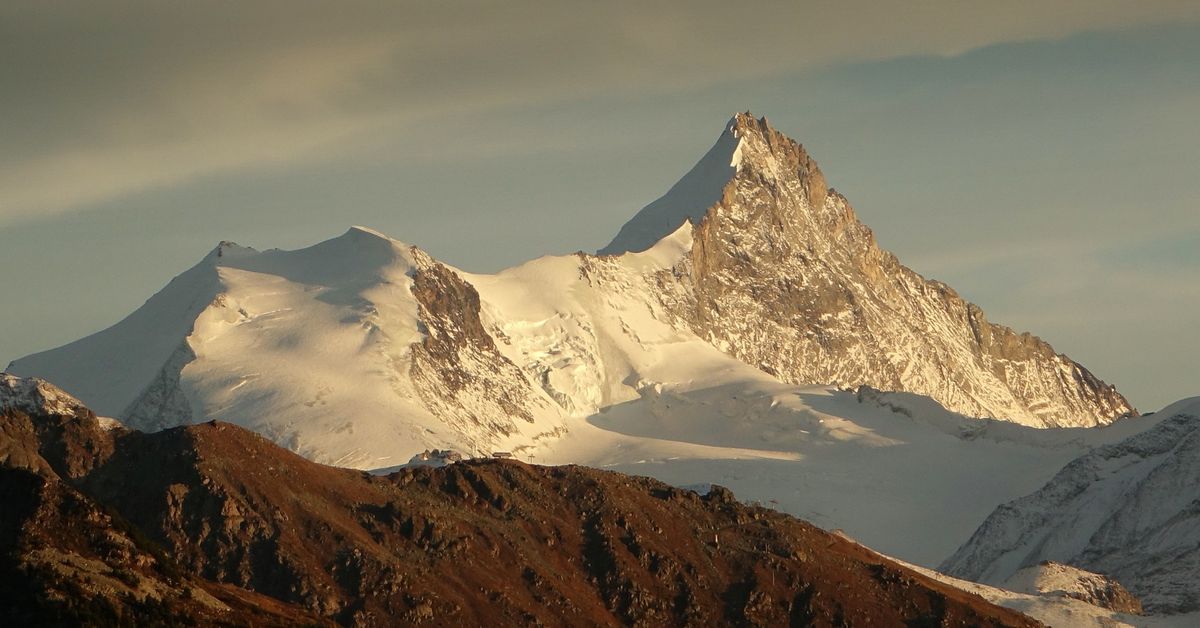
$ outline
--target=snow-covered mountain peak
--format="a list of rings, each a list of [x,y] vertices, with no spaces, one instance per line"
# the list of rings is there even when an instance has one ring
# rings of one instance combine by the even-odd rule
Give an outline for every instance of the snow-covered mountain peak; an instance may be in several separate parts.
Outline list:
[[[35,377],[23,378],[7,373],[0,373],[0,411],[11,409],[34,414],[69,415],[87,411],[84,404],[68,393],[43,379]]]
[[[368,227],[354,225],[341,235],[321,242],[315,245],[292,251],[273,249],[262,251],[226,240],[221,241],[205,258],[214,261],[217,265],[237,266],[239,260],[261,256],[271,257],[282,256],[295,258],[317,256],[322,256],[333,262],[335,258],[376,256],[380,261],[387,261],[403,255],[412,246]]]
[[[377,230],[365,226],[357,225],[352,225],[343,236],[349,236],[359,238],[365,238],[372,237],[383,241],[399,243],[399,241]]]
[[[14,372],[48,377],[100,411],[144,430],[215,417],[257,429],[295,450],[331,463],[371,466],[427,448],[513,449],[556,438],[572,420],[640,398],[656,384],[700,382],[711,373],[733,372],[786,384],[858,386],[928,395],[955,412],[1041,427],[1101,425],[1131,410],[1120,395],[1044,343],[987,322],[982,313],[937,282],[926,281],[879,247],[843,197],[826,189],[820,170],[800,145],[747,112],[732,117],[711,149],[670,191],[633,217],[602,256],[544,257],[494,275],[471,275],[442,264],[416,248],[362,226],[303,249],[257,251],[225,242],[118,325],[77,342],[14,362]]]
[[[232,254],[224,254],[217,264],[224,268],[279,276],[299,284],[356,289],[372,283],[402,282],[404,276],[411,275],[416,263],[414,259],[414,247],[369,228],[354,226],[341,235],[305,248],[289,251],[274,249],[261,252],[240,248]]]
[[[313,254],[350,257],[377,257],[380,261],[402,259],[410,259],[409,251],[414,247],[406,243],[386,235],[376,230],[361,226],[351,226],[346,232],[339,236],[298,251]]]

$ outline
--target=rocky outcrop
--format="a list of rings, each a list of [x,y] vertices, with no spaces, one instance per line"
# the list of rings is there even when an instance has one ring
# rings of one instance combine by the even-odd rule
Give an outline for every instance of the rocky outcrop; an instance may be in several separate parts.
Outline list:
[[[951,410],[978,417],[995,417],[1040,427],[1100,425],[1136,412],[1118,392],[1040,339],[988,322],[983,312],[942,283],[924,279],[878,246],[871,231],[859,221],[846,198],[826,186],[824,175],[803,147],[749,114],[737,114],[726,131],[738,139],[733,161],[737,165],[720,198],[695,221],[690,258],[666,274],[660,298],[699,335],[733,356],[790,383],[822,383],[918,393],[932,397]]]
[[[27,413],[63,416],[77,414],[87,414],[91,412],[78,399],[43,379],[35,377],[24,378],[5,372],[0,372],[0,410],[12,410]]]
[[[48,477],[78,478],[90,472],[113,453],[113,428],[102,424],[93,412],[72,396],[51,384],[38,378],[22,378],[0,372],[0,411],[6,418],[0,425],[0,463],[10,468],[22,469]],[[30,416],[45,417],[37,421],[30,420]]]
[[[1051,561],[1043,561],[1037,565],[1021,569],[1006,581],[1005,586],[1008,590],[1035,595],[1060,595],[1080,600],[1099,607],[1126,614],[1139,615],[1143,612],[1142,603],[1115,579]]]
[[[516,421],[534,422],[532,410],[545,406],[545,402],[519,368],[501,353],[480,319],[480,299],[477,291],[452,270],[413,246],[411,250],[416,266],[413,275],[412,293],[419,306],[419,319],[423,325],[424,337],[412,347],[411,375],[426,406],[460,433],[463,446],[474,451],[490,451],[498,435],[509,436],[517,431]]]
[[[1193,576],[1200,568],[1200,403],[1194,399],[1177,403],[1159,413],[1163,418],[1155,426],[1116,444],[1105,446],[1072,461],[1038,492],[998,507],[963,546],[941,565],[941,570],[953,576],[999,585],[1020,570],[1049,560],[1109,576],[1126,586],[1151,613],[1179,613],[1200,610],[1200,585]]]

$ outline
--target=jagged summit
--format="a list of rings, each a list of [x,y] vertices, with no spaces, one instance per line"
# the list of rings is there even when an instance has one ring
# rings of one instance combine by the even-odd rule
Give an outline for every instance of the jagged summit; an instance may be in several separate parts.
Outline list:
[[[259,251],[249,247],[244,247],[232,241],[224,240],[214,247],[204,259],[212,264],[220,264],[230,260],[257,254]]]
[[[767,183],[778,181],[785,171],[791,171],[806,182],[813,206],[821,206],[827,193],[824,178],[815,161],[810,158],[802,146],[771,127],[766,117],[756,118],[747,110],[731,117],[713,146],[666,194],[644,208],[622,227],[613,241],[597,252],[600,256],[647,250],[664,237],[674,232],[686,221],[698,225],[711,208],[725,197],[735,177],[745,171],[743,176]]]
[[[860,221],[846,198],[829,188],[817,163],[801,145],[747,112],[735,115],[712,150],[667,194],[638,213],[601,254],[644,250],[688,220],[693,224],[689,263],[673,271],[689,283],[680,294],[663,293],[664,304],[688,321],[692,330],[726,352],[785,381],[871,387],[929,395],[953,410],[970,415],[1000,417],[1036,426],[1098,425],[1136,412],[1115,390],[1038,338],[989,323],[981,310],[941,283],[924,279],[879,247],[870,229]]]
[[[829,193],[824,176],[816,162],[799,143],[772,127],[766,117],[756,118],[748,111],[734,116],[731,122],[736,136],[741,140],[735,157],[738,164],[738,173],[746,169],[746,176],[755,178],[770,186],[794,174],[801,182],[807,194],[809,205],[813,208],[822,208]]]

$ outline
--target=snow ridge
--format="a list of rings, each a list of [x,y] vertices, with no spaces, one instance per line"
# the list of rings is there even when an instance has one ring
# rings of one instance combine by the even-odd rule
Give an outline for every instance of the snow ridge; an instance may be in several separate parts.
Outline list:
[[[627,252],[641,252],[647,250],[660,240],[675,231],[687,221],[696,225],[710,207],[721,199],[726,185],[740,169],[742,143],[738,136],[737,117],[728,123],[716,142],[692,169],[688,172],[663,196],[645,207],[623,226],[611,242],[598,251],[598,255],[616,255]]]

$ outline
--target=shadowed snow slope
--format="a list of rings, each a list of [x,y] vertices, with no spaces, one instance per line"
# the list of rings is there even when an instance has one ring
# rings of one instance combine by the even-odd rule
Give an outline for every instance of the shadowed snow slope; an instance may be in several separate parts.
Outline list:
[[[731,121],[709,152],[663,196],[644,208],[622,227],[611,243],[599,251],[599,255],[614,255],[623,253],[644,251],[688,221],[694,224],[699,222],[710,208],[721,200],[725,188],[739,168],[741,143],[735,122]]]
[[[1200,397],[1178,402],[1155,415],[1155,426],[1131,437],[1093,451],[1071,462],[1039,491],[1001,506],[942,567],[949,574],[989,583],[1003,582],[1021,569],[1050,559],[1113,577],[1141,599],[1147,611],[1177,613],[1200,611],[1200,583],[1195,576],[1200,568]]]

